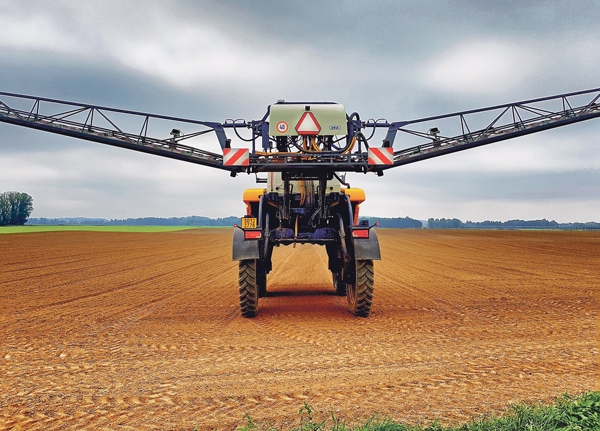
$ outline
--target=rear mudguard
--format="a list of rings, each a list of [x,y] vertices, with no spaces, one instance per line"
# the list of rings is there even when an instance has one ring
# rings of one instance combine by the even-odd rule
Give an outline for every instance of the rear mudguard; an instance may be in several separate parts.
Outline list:
[[[235,228],[233,237],[232,258],[235,261],[250,259],[260,259],[260,241],[256,240],[245,240],[243,229]],[[370,229],[369,238],[354,238],[355,259],[359,260],[381,260],[381,256],[378,238],[377,234],[374,229]]]
[[[232,259],[235,261],[250,259],[260,259],[260,241],[256,240],[245,240],[244,231],[241,229],[236,227],[234,230],[233,240],[232,255]]]
[[[371,229],[369,233],[369,238],[354,238],[354,242],[355,256],[356,260],[381,260],[381,256],[378,238],[377,234],[374,229]]]

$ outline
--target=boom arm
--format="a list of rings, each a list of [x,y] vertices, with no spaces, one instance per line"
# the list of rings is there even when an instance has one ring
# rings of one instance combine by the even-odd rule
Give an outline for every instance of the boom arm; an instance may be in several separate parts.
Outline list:
[[[222,149],[230,147],[223,128],[233,125],[200,121],[83,104],[52,99],[0,92],[0,121],[17,125],[92,141],[100,143],[222,169],[231,170],[229,166],[223,166],[223,155],[184,144],[182,142],[214,132]],[[166,134],[171,128],[171,138],[156,138],[149,135],[151,123],[160,123],[156,127]],[[181,124],[194,131],[181,134]],[[139,133],[125,132],[127,125],[131,130],[139,130]],[[29,104],[30,108],[24,109],[25,104]]]
[[[402,122],[389,122],[385,120],[373,120],[361,121],[357,113],[347,116],[347,135],[329,139],[327,147],[322,140],[321,147],[314,141],[309,145],[292,152],[276,150],[277,137],[269,136],[269,110],[261,120],[247,122],[243,120],[228,120],[223,123],[202,121],[124,110],[10,93],[0,92],[0,121],[13,124],[212,167],[229,171],[234,175],[238,172],[256,173],[278,171],[292,173],[297,176],[309,176],[313,173],[349,171],[381,173],[387,169],[442,155],[599,117],[600,113],[600,88],[577,92]],[[230,166],[224,163],[223,152],[232,146],[226,135],[225,129],[231,129],[243,141],[250,142],[247,165]],[[413,145],[393,151],[390,164],[373,164],[369,158],[369,148],[392,149],[412,140]],[[203,148],[208,145],[202,138],[214,132],[220,147],[210,152],[190,143],[198,141]],[[388,129],[382,145],[373,145],[372,139],[378,129]],[[251,129],[251,138],[245,139],[239,134],[238,129]],[[172,136],[158,139],[151,135]],[[347,142],[337,147],[336,142]]]
[[[393,165],[382,168],[387,169],[446,154],[492,143],[595,118],[600,117],[600,106],[598,102],[600,95],[600,88],[590,90],[478,109],[390,124],[366,123],[366,127],[388,127],[387,135],[382,146],[391,147],[399,131],[420,138],[424,143],[394,152]],[[456,134],[441,134],[440,128],[427,126],[443,121],[460,131]],[[477,129],[472,129],[469,124],[477,123]],[[580,104],[572,103],[575,98]]]

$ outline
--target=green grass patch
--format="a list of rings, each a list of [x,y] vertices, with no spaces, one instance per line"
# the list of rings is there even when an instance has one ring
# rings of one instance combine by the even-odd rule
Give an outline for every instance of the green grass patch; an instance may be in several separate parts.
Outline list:
[[[335,417],[333,413],[320,418],[308,403],[299,409],[299,425],[289,431],[446,431],[571,431],[600,430],[600,392],[589,392],[574,398],[567,394],[560,397],[551,404],[536,403],[532,404],[522,403],[511,407],[503,414],[499,416],[488,416],[481,419],[475,419],[463,424],[447,426],[442,426],[438,420],[429,425],[411,424],[405,424],[386,418],[373,418],[361,425],[351,425],[346,421]],[[277,431],[277,428],[256,422],[248,415],[245,416],[246,423],[239,431]]]
[[[145,233],[152,232],[169,232],[194,229],[230,229],[234,227],[206,227],[184,226],[107,226],[51,225],[27,225],[23,226],[0,226],[0,234],[28,233],[47,232],[74,231],[86,231],[109,232],[141,232]]]

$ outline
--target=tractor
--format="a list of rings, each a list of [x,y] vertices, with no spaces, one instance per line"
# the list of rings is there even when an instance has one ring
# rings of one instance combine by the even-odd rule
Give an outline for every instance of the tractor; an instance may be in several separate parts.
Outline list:
[[[373,260],[381,260],[377,234],[367,220],[358,221],[359,206],[365,199],[364,190],[349,187],[342,177],[321,161],[324,154],[341,159],[350,154],[358,138],[342,142],[336,140],[336,135],[347,135],[346,111],[342,104],[323,104],[287,103],[282,101],[270,106],[270,125],[269,134],[275,138],[266,150],[257,154],[268,160],[274,156],[302,157],[306,163],[312,161],[323,164],[309,170],[305,168],[268,172],[266,188],[245,190],[243,198],[246,208],[246,214],[235,228],[233,239],[233,259],[239,261],[239,283],[241,314],[246,317],[254,317],[258,311],[258,299],[267,295],[267,275],[272,269],[273,247],[310,243],[325,246],[336,294],[347,297],[348,311],[357,316],[369,316],[373,299],[374,275]]]

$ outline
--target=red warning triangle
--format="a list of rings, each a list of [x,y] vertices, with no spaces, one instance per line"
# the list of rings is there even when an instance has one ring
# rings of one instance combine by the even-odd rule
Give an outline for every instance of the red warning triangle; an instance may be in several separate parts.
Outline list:
[[[296,130],[299,135],[316,135],[320,132],[321,128],[313,114],[310,112],[305,112],[296,126]]]

